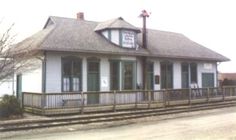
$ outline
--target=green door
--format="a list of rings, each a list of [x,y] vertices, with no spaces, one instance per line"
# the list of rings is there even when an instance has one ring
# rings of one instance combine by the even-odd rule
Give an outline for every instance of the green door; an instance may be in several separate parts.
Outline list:
[[[87,90],[88,92],[91,91],[99,91],[99,63],[98,61],[92,61],[90,62],[89,60],[88,64],[88,68],[87,83]],[[89,104],[98,104],[99,102],[99,93],[93,92],[89,93],[88,93],[87,102]]]
[[[154,72],[153,63],[149,62],[147,65],[147,78],[146,76],[147,80],[147,89],[150,90],[154,90]],[[152,91],[151,96],[151,100],[154,100],[154,95]]]
[[[214,87],[214,73],[202,73],[202,85],[203,89],[205,87]]]
[[[17,98],[21,103],[22,97],[22,76],[20,73],[18,76],[17,74],[16,80],[17,84],[16,82],[16,92]]]
[[[147,89],[149,90],[153,90],[154,88],[154,78],[153,67],[153,63],[149,62],[147,68]]]

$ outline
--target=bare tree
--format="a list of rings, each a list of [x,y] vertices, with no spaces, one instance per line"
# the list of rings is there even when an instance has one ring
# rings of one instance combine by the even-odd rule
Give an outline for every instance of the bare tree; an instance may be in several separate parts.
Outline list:
[[[10,33],[14,25],[13,23],[7,30],[3,31],[2,35],[0,32],[0,83],[3,82],[13,76],[15,72],[31,70],[35,68],[36,68],[35,61],[31,61],[35,58],[37,58],[38,54],[38,51],[35,51],[29,47],[24,48],[16,47],[18,46],[14,44],[15,38],[16,36]],[[1,22],[0,24],[1,26]]]

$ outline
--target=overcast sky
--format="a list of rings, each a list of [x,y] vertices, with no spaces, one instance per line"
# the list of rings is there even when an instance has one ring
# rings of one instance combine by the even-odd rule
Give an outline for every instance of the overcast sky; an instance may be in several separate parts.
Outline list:
[[[138,16],[143,8],[152,13],[147,22],[148,28],[152,28],[160,30],[182,33],[183,34],[192,40],[221,54],[231,59],[231,61],[222,63],[219,66],[219,71],[224,72],[236,72],[236,57],[234,49],[236,45],[236,0],[0,0],[0,18],[3,22],[0,26],[0,31],[12,23],[16,23],[13,29],[14,34],[17,34],[17,41],[20,41],[42,29],[49,15],[50,16],[57,16],[75,18],[77,12],[85,12],[85,20],[98,21],[103,21],[121,16],[127,21],[136,26],[141,27],[142,20]]]

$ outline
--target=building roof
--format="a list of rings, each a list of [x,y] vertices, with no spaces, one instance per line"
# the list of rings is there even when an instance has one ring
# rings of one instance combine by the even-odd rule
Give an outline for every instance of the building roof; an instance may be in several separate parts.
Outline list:
[[[224,79],[231,80],[236,80],[236,73],[219,73],[218,77],[220,81],[221,79],[223,82]]]
[[[218,61],[228,61],[229,59],[199,44],[190,40],[182,34],[175,33],[148,29],[147,31],[148,45],[147,49],[142,48],[142,38],[140,33],[138,36],[138,43],[140,47],[138,49],[134,49],[122,48],[110,42],[101,35],[99,31],[109,28],[120,28],[123,26],[125,27],[122,28],[134,30],[138,31],[137,28],[126,22],[121,18],[114,19],[106,22],[97,22],[89,21],[58,17],[49,17],[44,29],[32,36],[23,41],[17,45],[17,48],[23,48],[30,45],[32,49],[33,48],[39,50],[56,51],[79,52],[94,53],[109,54],[124,55],[145,56],[149,56],[163,58],[173,58],[197,60]]]
[[[121,17],[114,19],[99,23],[97,25],[94,30],[95,31],[99,31],[107,29],[126,29],[133,30],[139,33],[141,32],[140,29],[134,26],[127,22]]]

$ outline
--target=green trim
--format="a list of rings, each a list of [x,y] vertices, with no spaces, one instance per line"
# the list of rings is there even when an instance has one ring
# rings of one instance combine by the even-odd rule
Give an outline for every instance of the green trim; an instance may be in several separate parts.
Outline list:
[[[17,74],[16,79],[16,91],[17,99],[21,99],[22,97],[22,74],[20,73],[21,74]]]

